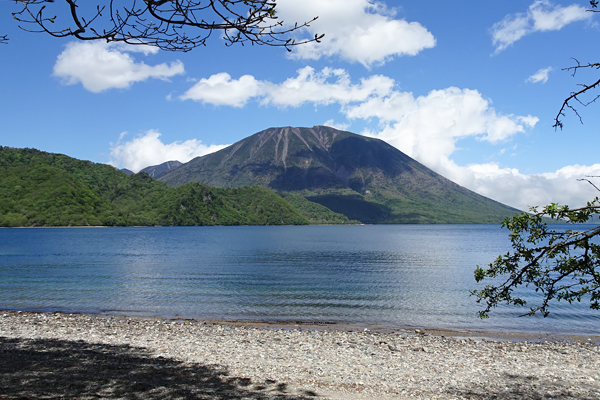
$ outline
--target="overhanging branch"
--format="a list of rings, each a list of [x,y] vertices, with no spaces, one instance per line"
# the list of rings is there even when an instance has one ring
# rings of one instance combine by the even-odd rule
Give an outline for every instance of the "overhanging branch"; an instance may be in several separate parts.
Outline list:
[[[94,3],[81,0],[24,0],[16,3],[21,5],[21,9],[12,15],[18,20],[22,29],[35,32],[44,32],[56,37],[65,37],[72,36],[82,40],[103,40],[155,46],[168,51],[189,51],[196,47],[205,45],[214,32],[220,32],[226,44],[243,43],[284,47],[288,49],[292,46],[319,41],[324,35],[318,35],[297,41],[292,35],[308,27],[317,17],[303,23],[289,24],[279,21],[276,12],[276,1],[269,0],[107,0]]]

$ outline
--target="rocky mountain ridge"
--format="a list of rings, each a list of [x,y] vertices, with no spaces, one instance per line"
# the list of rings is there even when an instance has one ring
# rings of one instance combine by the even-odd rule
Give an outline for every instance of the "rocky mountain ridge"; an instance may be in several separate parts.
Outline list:
[[[145,172],[153,178],[155,178],[163,174],[172,169],[178,168],[182,163],[173,159],[172,161],[168,161],[157,165],[146,167],[139,172]]]

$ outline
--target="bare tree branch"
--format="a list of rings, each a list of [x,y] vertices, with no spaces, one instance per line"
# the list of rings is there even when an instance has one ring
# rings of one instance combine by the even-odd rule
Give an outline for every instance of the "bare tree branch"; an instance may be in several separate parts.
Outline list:
[[[22,8],[12,16],[20,22],[20,27],[26,31],[43,32],[55,37],[74,37],[80,40],[95,40],[102,39],[108,42],[123,42],[136,45],[152,45],[164,50],[186,52],[200,46],[204,46],[215,31],[219,32],[228,46],[238,43],[243,44],[278,46],[283,47],[291,51],[291,47],[310,42],[319,42],[323,35],[297,41],[292,37],[293,33],[309,26],[317,17],[309,21],[290,25],[278,20],[275,0],[100,0],[93,2],[78,0],[26,0],[14,2]]]
[[[600,79],[590,85],[582,84],[583,89],[573,93],[563,101],[563,103],[555,119],[554,128],[564,128],[561,119],[565,115],[564,113],[567,108],[572,110],[577,115],[581,123],[582,120],[576,108],[570,103],[574,101],[585,107],[595,102],[600,96],[600,95],[596,95],[592,100],[585,102],[581,101],[579,97],[580,96],[600,86]],[[600,69],[600,63],[594,63],[582,64],[577,60],[575,59],[578,65],[562,69],[566,71],[572,71],[572,76],[574,76],[578,70],[585,68]]]
[[[597,95],[590,100],[586,101],[580,100],[580,96],[584,95],[597,88],[600,87],[600,79],[591,84],[580,84],[584,88],[572,93],[564,100],[558,113],[555,118],[553,127],[556,129],[563,129],[563,124],[562,119],[565,115],[565,109],[571,109],[579,119],[582,124],[583,121],[575,106],[571,105],[574,101],[585,107],[595,102],[600,96],[600,95]],[[594,69],[600,69],[600,63],[590,63],[582,65],[578,60],[574,59],[578,65],[562,69],[566,71],[572,71],[572,76],[574,76],[578,70],[587,68]],[[590,5],[593,9],[586,10],[589,12],[600,12],[597,8],[599,3],[599,0],[590,0]]]
[[[600,191],[600,188],[594,184],[591,180],[583,178],[579,179],[576,180],[578,181],[586,181],[591,185],[598,191]],[[586,178],[599,178],[600,176],[586,176]]]

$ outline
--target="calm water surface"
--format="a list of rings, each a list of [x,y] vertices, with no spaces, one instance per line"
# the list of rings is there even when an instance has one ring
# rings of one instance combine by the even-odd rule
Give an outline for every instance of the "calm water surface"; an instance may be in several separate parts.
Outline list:
[[[486,265],[510,249],[506,231],[495,225],[378,225],[370,226],[205,227],[0,229],[0,308],[28,310],[93,312],[176,317],[284,321],[364,323],[390,327],[428,327],[566,333],[599,334],[600,313],[591,311],[586,305],[557,305],[549,318],[518,317],[522,309],[498,308],[489,320],[481,321],[475,315],[479,307],[469,293],[476,285],[472,275],[476,265]]]

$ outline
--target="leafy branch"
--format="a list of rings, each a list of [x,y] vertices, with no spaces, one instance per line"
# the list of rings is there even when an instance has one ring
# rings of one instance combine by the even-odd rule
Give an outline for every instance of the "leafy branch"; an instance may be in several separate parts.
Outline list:
[[[576,208],[554,204],[547,205],[540,211],[535,207],[528,213],[523,213],[505,220],[502,225],[510,231],[509,236],[513,251],[499,257],[485,269],[478,266],[475,272],[475,278],[478,283],[486,279],[501,279],[499,284],[489,284],[479,290],[475,290],[471,294],[477,297],[477,303],[485,303],[485,308],[478,313],[481,318],[487,318],[492,309],[503,302],[509,305],[523,306],[527,304],[526,299],[514,293],[517,288],[532,286],[542,297],[540,303],[533,306],[525,315],[532,315],[539,312],[544,316],[549,315],[550,304],[552,300],[572,302],[580,302],[585,297],[589,296],[590,308],[600,310],[600,247],[592,240],[600,235],[600,226],[584,230],[569,230],[559,231],[549,228],[546,222],[547,218],[573,224],[579,224],[587,222],[600,211],[600,199],[597,197],[584,207]]]

